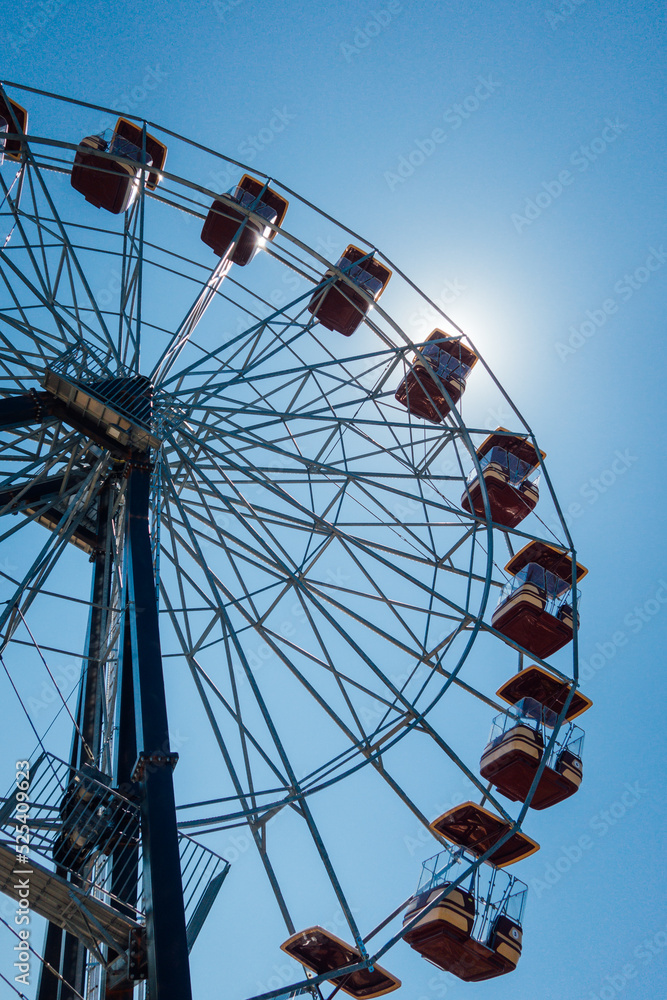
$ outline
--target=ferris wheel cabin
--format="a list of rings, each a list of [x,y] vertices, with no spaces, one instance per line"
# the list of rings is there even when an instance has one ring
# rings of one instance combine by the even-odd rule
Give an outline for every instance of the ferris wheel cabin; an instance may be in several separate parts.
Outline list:
[[[262,181],[245,174],[235,188],[214,201],[205,220],[200,237],[218,256],[223,257],[231,250],[229,257],[232,263],[244,266],[249,263],[266,242],[274,239],[277,227],[282,226],[288,207],[288,201]]]
[[[496,694],[515,708],[515,713],[499,716],[493,722],[491,738],[481,758],[481,775],[488,780],[503,794],[512,800],[525,801],[549,740],[549,733],[563,709],[573,686],[536,665],[531,665],[508,680]],[[584,733],[571,722],[590,708],[592,701],[575,689],[563,719],[567,726],[564,737],[560,735],[552,748],[530,805],[536,809],[544,809],[574,794],[581,784],[583,770],[582,757]]]
[[[501,593],[500,599],[492,617],[492,625],[500,633],[540,658],[549,656],[572,640],[574,628],[572,598],[573,561],[566,551],[535,539],[522,548],[507,564],[505,570],[513,577]],[[588,571],[577,563],[574,567],[577,581],[583,578]]]
[[[480,517],[485,517],[482,487],[482,479],[486,487],[492,521],[502,526],[512,528],[519,524],[536,506],[539,496],[538,483],[529,479],[541,460],[546,457],[544,452],[538,452],[532,442],[523,437],[511,434],[500,426],[482,444],[476,452],[481,468],[481,477],[475,468],[469,475],[461,502],[463,509]]]
[[[510,800],[525,802],[539,767],[548,752],[545,765],[530,803],[531,808],[542,810],[564,800],[579,790],[583,774],[582,755],[584,731],[572,723],[566,725],[564,735],[560,734],[547,752],[550,732],[556,725],[558,716],[533,698],[522,698],[514,707],[513,712],[497,716],[493,721],[490,739],[482,755],[480,766],[480,774]]]
[[[5,155],[10,159],[21,160],[23,145],[21,136],[27,132],[28,122],[28,111],[17,103],[0,93],[0,165]]]
[[[287,954],[318,975],[360,963],[363,959],[359,949],[346,943],[335,935],[320,926],[314,926],[293,935],[281,945],[281,949]],[[376,963],[372,971],[366,967],[337,977],[332,977],[329,982],[357,1000],[370,1000],[398,989],[401,985],[401,981]]]
[[[359,326],[371,307],[372,302],[377,301],[386,287],[392,272],[369,253],[353,245],[349,245],[337,263],[336,270],[328,269],[321,280],[322,286],[312,296],[307,308],[322,325],[347,337],[351,336]],[[337,276],[337,270],[345,276]],[[365,295],[355,289],[360,288]]]
[[[144,129],[121,117],[117,122],[114,129],[85,137],[79,144],[71,174],[71,186],[84,196],[88,202],[113,214],[121,214],[128,210],[135,201],[140,189],[142,172],[144,173],[146,187],[152,190],[158,185],[167,154],[167,147],[153,136],[148,134],[144,135]]]
[[[460,886],[450,888],[452,882],[444,882],[435,889],[428,889],[420,891],[412,898],[405,912],[403,920],[404,926],[418,917],[417,923],[404,934],[404,940],[410,944],[431,937],[436,929],[440,930],[446,925],[448,938],[459,941],[469,938],[472,932],[476,913],[475,902],[472,892]],[[429,905],[438,902],[429,909]]]
[[[483,866],[457,886],[452,884],[457,875],[456,866],[474,864],[474,857],[459,849],[449,849],[424,862],[419,888],[408,905],[403,919],[404,939],[412,948],[437,967],[465,981],[477,982],[500,976],[514,970],[520,958],[522,947],[522,920],[527,890],[524,883],[491,866]]]
[[[441,330],[435,329],[413,359],[412,367],[396,391],[395,398],[413,415],[434,423],[441,423],[464,392],[467,378],[478,359],[473,350],[462,342],[460,338],[450,337]]]

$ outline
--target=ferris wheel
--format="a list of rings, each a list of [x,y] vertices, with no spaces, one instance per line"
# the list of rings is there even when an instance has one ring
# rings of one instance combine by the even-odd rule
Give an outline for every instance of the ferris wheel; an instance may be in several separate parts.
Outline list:
[[[529,809],[551,808],[580,788],[582,732],[573,722],[591,703],[577,688],[578,563],[535,437],[469,339],[376,247],[277,182],[167,128],[15,84],[0,88],[0,302],[0,580],[0,673],[8,719],[4,758],[8,790],[1,805],[0,886],[26,925],[0,918],[27,971],[0,968],[4,980],[19,996],[187,1000],[207,974],[197,941],[218,926],[220,957],[237,997],[370,997],[400,989],[399,977],[383,967],[406,946],[463,980],[479,981],[513,971],[520,957],[525,885],[504,869],[539,849],[521,827]],[[433,845],[416,889],[386,884],[366,909],[355,902],[359,886],[381,881],[382,852],[408,817]],[[276,956],[273,981],[253,972],[257,954]],[[235,179],[226,193],[211,181],[222,165]],[[431,329],[414,331],[414,315],[426,306]]]

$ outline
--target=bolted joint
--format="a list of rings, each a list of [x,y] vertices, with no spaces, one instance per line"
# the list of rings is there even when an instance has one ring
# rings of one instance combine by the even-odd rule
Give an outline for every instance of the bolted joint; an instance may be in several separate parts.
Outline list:
[[[147,960],[146,932],[144,927],[138,927],[130,932],[127,963],[127,980],[132,983],[146,979],[148,974]]]
[[[166,753],[158,750],[153,752],[141,751],[134,766],[131,776],[132,781],[138,782],[143,781],[148,773],[162,767],[169,766],[174,770],[179,758],[178,753],[173,752]]]
[[[45,415],[47,415],[48,411],[45,405],[46,400],[45,397],[45,393],[38,393],[34,388],[30,388],[29,394],[34,403],[36,416],[39,421],[43,420]]]
[[[129,460],[125,460],[124,478],[128,478],[133,469],[144,470],[142,471],[152,472],[155,464],[144,458],[138,453],[134,452]]]
[[[127,950],[111,961],[106,968],[107,994],[111,996],[121,996],[132,990],[136,982],[147,979],[147,952],[146,929],[142,924],[130,931]]]

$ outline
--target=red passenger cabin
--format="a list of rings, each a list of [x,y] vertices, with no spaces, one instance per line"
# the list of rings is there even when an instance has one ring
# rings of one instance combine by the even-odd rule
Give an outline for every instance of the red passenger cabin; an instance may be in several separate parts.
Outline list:
[[[202,229],[201,238],[218,256],[223,257],[232,248],[229,259],[240,266],[248,264],[265,243],[274,239],[277,227],[282,226],[288,207],[288,201],[262,181],[245,174],[233,191],[222,195],[212,203]]]
[[[543,761],[550,738],[550,732],[556,725],[557,715],[534,699],[527,697],[518,701],[512,712],[498,716],[493,722],[490,740],[483,753],[480,766],[480,774],[510,800],[525,802],[539,767]],[[573,795],[579,789],[582,778],[582,754],[584,734],[580,728],[570,723],[551,746],[544,768],[529,804],[534,809],[543,810]]]
[[[87,136],[79,144],[71,174],[71,186],[84,196],[88,202],[113,214],[122,214],[132,206],[140,190],[142,170],[144,172],[146,188],[152,190],[158,185],[166,159],[167,147],[153,136],[145,133],[141,127],[123,118],[119,118],[113,131],[109,130],[100,134]]]
[[[413,949],[435,966],[465,981],[482,981],[514,971],[521,954],[522,938],[522,920],[526,891],[524,883],[491,866],[483,866],[458,886],[452,887],[452,879],[461,874],[454,866],[474,862],[474,858],[460,850],[448,849],[425,863],[420,887],[408,905],[403,919],[404,939]]]
[[[441,423],[462,395],[468,375],[478,360],[475,352],[458,338],[449,336],[441,330],[435,329],[413,359],[412,367],[399,386],[395,394],[397,401],[407,408],[410,414],[434,423]]]
[[[502,591],[500,599],[492,617],[492,625],[500,633],[537,657],[546,658],[572,640],[574,628],[572,598],[572,582],[573,560],[567,551],[537,540],[528,543],[507,564],[505,569],[513,578]],[[582,566],[576,563],[576,581],[582,579],[588,571]]]
[[[329,268],[321,280],[325,285],[317,290],[312,297],[307,308],[321,324],[328,329],[349,337],[355,332],[368,312],[373,302],[377,301],[386,287],[392,272],[373,257],[373,254],[350,244],[336,264],[336,270]],[[336,274],[339,270],[344,277]]]
[[[13,160],[21,160],[23,149],[22,136],[27,133],[28,123],[28,111],[16,102],[0,93],[0,164],[4,155]]]
[[[472,932],[476,912],[474,899],[472,893],[461,886],[446,891],[452,883],[444,882],[434,889],[418,892],[411,900],[405,912],[403,920],[404,925],[412,921],[415,917],[420,916],[418,921],[403,938],[410,943],[430,936],[434,928],[443,923],[447,925],[449,936],[462,940],[469,937]],[[428,911],[426,907],[438,900],[437,904]]]
[[[543,460],[546,453],[537,450],[532,442],[525,438],[510,433],[505,428],[499,427],[482,444],[476,452],[481,468],[481,478],[476,468],[470,473],[461,502],[463,509],[480,517],[485,517],[482,480],[487,490],[491,519],[504,527],[512,528],[519,524],[536,506],[539,497],[538,482],[528,479],[539,464],[540,456]]]

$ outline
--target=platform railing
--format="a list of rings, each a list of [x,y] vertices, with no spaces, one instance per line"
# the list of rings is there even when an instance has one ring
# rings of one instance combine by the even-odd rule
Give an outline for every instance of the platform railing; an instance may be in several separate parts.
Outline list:
[[[142,921],[144,914],[142,853],[140,831],[140,787],[134,783],[114,789],[108,777],[90,767],[77,770],[53,755],[43,753],[30,766],[29,791],[19,793],[15,787],[0,802],[0,840],[16,842],[17,825],[26,824],[29,832],[27,840],[28,858],[56,874],[66,878],[80,889],[136,920]],[[229,868],[226,860],[185,834],[179,833],[179,846],[186,919],[189,925],[189,939],[197,934]]]
[[[149,379],[126,367],[117,365],[111,355],[90,344],[90,343],[75,345],[49,364],[48,371],[74,385],[79,385],[131,421],[151,431],[160,439],[171,429],[179,425],[186,416],[186,411],[178,405],[174,396],[163,390],[154,391]],[[144,384],[144,391],[141,391],[140,379]],[[113,377],[108,373],[113,370]]]

